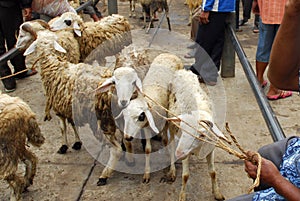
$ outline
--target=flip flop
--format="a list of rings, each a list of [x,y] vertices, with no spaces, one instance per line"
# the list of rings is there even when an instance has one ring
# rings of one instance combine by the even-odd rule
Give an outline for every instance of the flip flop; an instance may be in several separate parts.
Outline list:
[[[263,88],[265,88],[266,87],[268,82],[265,80],[264,80],[261,86]]]
[[[281,91],[280,94],[276,95],[271,95],[267,96],[268,100],[277,100],[286,98],[292,96],[292,92],[290,91]]]

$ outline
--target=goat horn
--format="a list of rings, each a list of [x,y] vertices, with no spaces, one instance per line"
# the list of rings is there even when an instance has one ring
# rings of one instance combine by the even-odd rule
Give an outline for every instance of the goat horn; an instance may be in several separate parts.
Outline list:
[[[46,22],[45,21],[40,19],[35,19],[37,20],[33,20],[41,24],[44,28],[49,29],[50,29],[50,25]]]
[[[23,23],[22,29],[25,31],[29,32],[31,35],[32,33],[32,35],[34,38],[35,40],[37,37],[37,36],[36,32],[35,32],[30,24],[25,23],[24,25]]]

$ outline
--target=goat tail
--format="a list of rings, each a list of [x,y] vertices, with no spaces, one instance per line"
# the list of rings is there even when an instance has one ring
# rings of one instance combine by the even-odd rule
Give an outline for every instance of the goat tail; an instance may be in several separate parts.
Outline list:
[[[39,147],[44,143],[45,139],[41,132],[40,128],[35,118],[33,117],[31,117],[28,122],[28,130],[27,134],[28,142],[29,142],[33,145]]]

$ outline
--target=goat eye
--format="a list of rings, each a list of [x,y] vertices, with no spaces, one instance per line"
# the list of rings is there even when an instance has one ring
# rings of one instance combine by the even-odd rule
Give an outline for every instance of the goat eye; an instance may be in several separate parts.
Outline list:
[[[140,121],[144,121],[146,116],[145,117],[145,113],[143,112],[139,115],[138,120]]]

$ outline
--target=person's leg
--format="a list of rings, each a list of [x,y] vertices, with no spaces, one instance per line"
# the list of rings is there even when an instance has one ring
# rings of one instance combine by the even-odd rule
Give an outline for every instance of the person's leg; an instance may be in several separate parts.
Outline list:
[[[199,75],[203,78],[205,82],[214,83],[217,81],[219,66],[220,68],[220,61],[222,54],[223,46],[224,42],[225,26],[225,21],[228,13],[222,13],[210,12],[209,23],[204,25],[199,25],[196,41],[199,45],[199,49],[198,47],[195,54],[195,64],[192,65],[191,69],[194,73]]]
[[[244,19],[245,8],[245,4],[247,4],[247,1],[246,3],[247,0],[242,0],[243,14],[243,19],[239,20],[239,26],[243,26],[244,24],[248,22],[248,19]]]
[[[95,0],[93,6],[94,9],[96,14],[99,19],[103,18],[102,14],[97,7],[97,5],[99,1],[100,0]]]
[[[239,27],[239,12],[240,0],[236,0],[235,5],[235,19],[236,19],[235,23],[236,23],[235,27],[236,27],[235,31],[238,32],[242,31]]]
[[[85,8],[84,11],[85,14],[89,14],[90,16],[95,22],[100,20],[97,15],[95,10],[93,6],[89,6]]]
[[[253,0],[244,0],[243,11],[243,17],[244,21],[248,21],[251,17],[252,4]]]
[[[273,29],[272,25],[265,24],[264,25],[260,19],[259,23],[260,29],[258,41],[256,56],[256,72],[257,78],[260,84],[262,85],[264,80],[264,73],[268,65],[270,52],[272,47],[272,42],[273,42],[272,38],[274,38],[274,34],[272,29]]]
[[[6,24],[3,26],[7,28],[4,31],[7,48],[9,50],[15,47],[15,43],[16,44],[18,31],[20,26],[23,22],[22,11],[18,4],[16,7],[9,8],[9,10],[11,18],[9,17],[4,23]],[[14,73],[21,72],[19,71],[24,71],[26,68],[25,61],[25,57],[20,53],[10,60],[10,61],[14,68]],[[19,74],[15,77],[22,77],[26,76],[26,72],[24,72]]]
[[[5,39],[7,34],[6,29],[8,28],[10,31],[11,27],[7,27],[7,23],[8,17],[7,15],[9,15],[10,11],[9,9],[0,7],[0,50],[0,55],[3,55],[7,50],[5,45]],[[10,78],[2,79],[2,82],[7,92],[13,91],[16,87],[16,82],[14,78],[12,77],[8,77]],[[8,76],[12,74],[7,62],[3,62],[5,63],[0,64],[0,75],[2,78]]]
[[[257,14],[255,14],[254,24],[253,31],[255,33],[259,33],[259,15]]]
[[[283,91],[276,88],[271,82],[270,85],[269,89],[267,93],[267,98],[270,100],[276,100],[281,98],[285,98],[291,96],[292,94],[292,92],[288,91]],[[270,60],[270,55],[273,44],[273,42],[277,33],[278,29],[279,29],[279,25],[271,25],[270,32],[269,36],[267,40],[270,40],[272,44],[270,47],[269,53],[268,56],[268,60]]]

